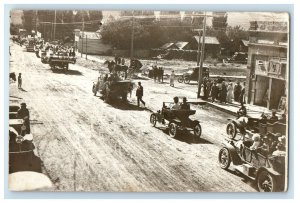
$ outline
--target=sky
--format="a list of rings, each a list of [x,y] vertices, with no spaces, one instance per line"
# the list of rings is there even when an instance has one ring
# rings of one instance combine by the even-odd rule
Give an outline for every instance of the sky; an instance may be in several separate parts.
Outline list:
[[[264,12],[227,12],[228,15],[227,22],[229,26],[235,26],[239,25],[245,29],[248,29],[250,25],[249,21],[288,21],[289,17],[287,13]],[[12,11],[11,12],[11,22],[15,23],[16,24],[21,24],[22,22],[21,18],[22,16],[22,11],[20,10],[14,10]],[[103,11],[103,17],[104,15],[103,22],[107,21],[107,20],[110,15],[116,18],[117,18],[121,15],[119,11]],[[211,25],[212,18],[210,17],[208,18],[207,19],[207,25]],[[207,12],[208,15],[213,13],[211,12]],[[158,12],[155,12],[156,16]]]

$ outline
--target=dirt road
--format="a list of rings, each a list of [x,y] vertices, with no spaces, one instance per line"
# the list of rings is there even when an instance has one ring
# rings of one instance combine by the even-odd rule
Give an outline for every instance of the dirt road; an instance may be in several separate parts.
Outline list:
[[[99,72],[75,65],[70,65],[68,73],[58,72],[52,72],[49,66],[41,63],[34,53],[25,52],[19,45],[11,44],[10,71],[23,74],[23,91],[18,89],[16,84],[10,84],[10,97],[21,97],[27,104],[31,114],[31,120],[36,120],[32,125],[32,132],[37,150],[43,162],[45,172],[55,184],[55,191],[177,191],[217,191],[221,192],[232,191],[256,191],[247,181],[233,173],[220,169],[217,162],[217,157],[224,134],[227,115],[212,109],[197,109],[197,113],[194,117],[200,120],[203,130],[202,140],[195,142],[188,135],[177,139],[170,138],[162,129],[152,127],[149,122],[150,110],[160,110],[163,100],[170,100],[174,95],[181,96],[189,96],[195,93],[177,88],[172,88],[167,84],[155,84],[151,81],[143,80],[146,105],[149,110],[140,109],[135,106],[135,97],[130,98],[131,103],[127,105],[119,103],[112,105],[106,104],[98,97],[92,95],[92,83],[98,76]]]

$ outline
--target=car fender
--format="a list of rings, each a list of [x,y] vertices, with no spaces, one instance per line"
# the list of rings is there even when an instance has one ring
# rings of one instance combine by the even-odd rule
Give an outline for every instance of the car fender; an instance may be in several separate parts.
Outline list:
[[[231,141],[229,140],[227,141],[226,141],[222,143],[223,147],[226,147],[228,150],[229,151],[232,162],[235,165],[239,165],[243,163],[243,162],[238,153],[235,147],[230,143]]]
[[[257,171],[256,176],[256,180],[257,178],[259,173],[263,171],[266,171],[275,176],[278,177],[282,176],[284,174],[281,174],[271,168],[264,167],[260,167]]]

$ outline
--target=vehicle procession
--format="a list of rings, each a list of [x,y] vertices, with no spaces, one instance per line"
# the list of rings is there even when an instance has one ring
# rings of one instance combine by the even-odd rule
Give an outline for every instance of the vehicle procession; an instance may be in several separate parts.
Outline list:
[[[10,40],[10,76],[9,129],[9,174],[13,175],[24,172],[33,172],[44,176],[43,186],[34,186],[32,190],[64,191],[230,191],[286,192],[288,185],[288,115],[286,107],[282,109],[258,108],[245,101],[245,78],[212,73],[217,67],[212,65],[190,66],[179,71],[161,59],[167,65],[157,68],[157,61],[153,63],[149,59],[118,56],[117,54],[100,57],[86,54],[84,59],[76,47],[59,41],[47,41],[39,36],[29,37],[12,36]],[[225,62],[222,63],[222,71],[226,72]],[[238,94],[235,90],[236,86],[241,86]],[[221,94],[225,87],[225,100]],[[227,99],[231,88],[232,98]],[[226,64],[231,67],[236,64]],[[232,58],[231,63],[236,63]],[[233,88],[233,80],[236,84]]]

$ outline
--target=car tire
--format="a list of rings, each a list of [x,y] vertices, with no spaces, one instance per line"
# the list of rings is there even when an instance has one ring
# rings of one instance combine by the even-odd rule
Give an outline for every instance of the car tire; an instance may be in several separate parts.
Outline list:
[[[235,124],[236,123],[231,122],[227,124],[226,128],[226,132],[228,136],[230,139],[234,139],[237,133],[237,128]]]
[[[221,168],[226,170],[227,169],[228,169],[231,163],[231,158],[229,150],[225,147],[224,147],[219,151],[218,160]]]
[[[169,136],[173,138],[175,138],[177,136],[178,132],[177,133],[178,129],[177,124],[176,124],[172,122],[169,124]]]
[[[151,114],[150,118],[150,122],[154,128],[156,125],[157,119],[155,114],[153,114],[155,113]]]
[[[179,76],[177,80],[179,83],[183,83],[183,79],[184,80],[182,76]]]
[[[184,82],[185,84],[189,84],[190,83],[190,79],[189,76],[185,76],[184,78]]]
[[[269,173],[268,171],[264,170],[257,175],[257,185],[259,192],[278,192],[278,182],[275,176]]]
[[[198,122],[194,127],[193,129],[194,135],[197,139],[200,139],[202,133],[202,129],[200,124]]]

